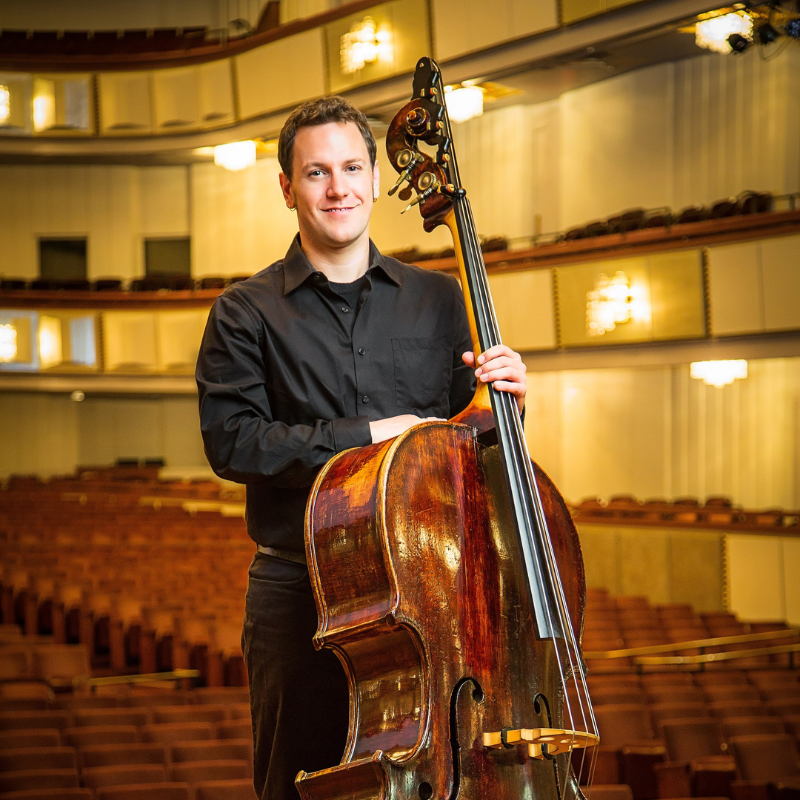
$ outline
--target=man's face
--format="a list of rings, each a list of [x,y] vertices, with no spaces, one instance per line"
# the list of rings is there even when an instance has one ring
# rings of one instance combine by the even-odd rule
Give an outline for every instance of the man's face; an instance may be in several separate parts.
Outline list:
[[[373,171],[365,142],[357,126],[353,123],[332,122],[321,125],[303,127],[297,133],[294,145],[292,175],[291,182],[283,173],[279,177],[287,206],[297,208],[300,233],[303,246],[315,250],[340,250],[369,236],[368,228],[373,203],[378,194],[379,178],[377,164]]]

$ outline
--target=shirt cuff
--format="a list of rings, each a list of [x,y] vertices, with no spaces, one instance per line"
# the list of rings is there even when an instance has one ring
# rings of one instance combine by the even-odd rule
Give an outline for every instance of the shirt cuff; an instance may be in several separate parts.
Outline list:
[[[362,447],[373,443],[367,415],[354,417],[338,418],[332,421],[333,436],[336,453],[355,447]]]

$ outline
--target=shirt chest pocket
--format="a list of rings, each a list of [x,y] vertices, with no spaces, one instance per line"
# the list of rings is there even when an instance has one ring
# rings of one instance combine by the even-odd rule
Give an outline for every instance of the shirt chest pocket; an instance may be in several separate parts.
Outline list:
[[[392,349],[394,366],[396,401],[398,407],[420,411],[439,410],[440,414],[447,412],[447,401],[452,375],[452,343],[449,337],[427,337],[425,338],[400,338],[392,339]]]

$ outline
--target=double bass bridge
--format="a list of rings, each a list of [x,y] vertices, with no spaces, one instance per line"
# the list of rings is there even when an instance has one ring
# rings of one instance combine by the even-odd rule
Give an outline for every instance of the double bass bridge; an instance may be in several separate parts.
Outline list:
[[[586,732],[562,729],[550,728],[514,729],[505,728],[497,732],[487,732],[483,734],[483,744],[486,749],[510,749],[516,746],[527,746],[529,757],[542,760],[578,749],[592,747],[599,744],[599,739],[597,735]]]

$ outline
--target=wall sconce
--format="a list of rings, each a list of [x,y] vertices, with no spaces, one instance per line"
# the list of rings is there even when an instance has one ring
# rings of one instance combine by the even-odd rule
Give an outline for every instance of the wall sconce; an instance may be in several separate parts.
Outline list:
[[[42,315],[40,319],[38,335],[38,345],[40,364],[41,368],[45,369],[62,364],[63,358],[61,319]]]
[[[734,41],[739,42],[745,39],[748,43],[752,40],[753,24],[752,17],[743,10],[731,13],[714,16],[698,21],[695,26],[695,43],[700,47],[724,54],[731,53],[733,49],[728,37],[734,37]]]
[[[0,125],[9,121],[11,114],[11,95],[8,86],[4,85],[0,85]]]
[[[595,288],[587,293],[586,317],[587,333],[592,336],[600,336],[615,329],[616,325],[625,323],[633,319],[635,298],[630,288],[630,282],[624,272],[618,271],[610,278],[604,274],[600,275]]]
[[[484,108],[484,91],[481,87],[474,85],[463,85],[459,88],[447,85],[445,89],[445,102],[450,120],[454,122],[463,122],[483,114]]]
[[[343,34],[340,40],[340,66],[343,73],[352,74],[363,68],[368,63],[373,63],[378,60],[389,60],[392,56],[391,32],[386,29],[379,30],[371,17],[367,16],[359,22],[354,23],[349,32]]]
[[[241,171],[254,164],[256,160],[256,142],[251,140],[246,141],[235,142],[214,147],[214,163],[219,166],[231,171]]]
[[[11,324],[0,324],[0,362],[10,362],[15,360],[18,351],[17,342],[17,331],[15,326]]]
[[[720,387],[731,384],[737,379],[748,378],[748,364],[746,360],[739,359],[737,360],[723,360],[696,362],[690,363],[690,376],[695,379],[703,380],[704,384]]]

